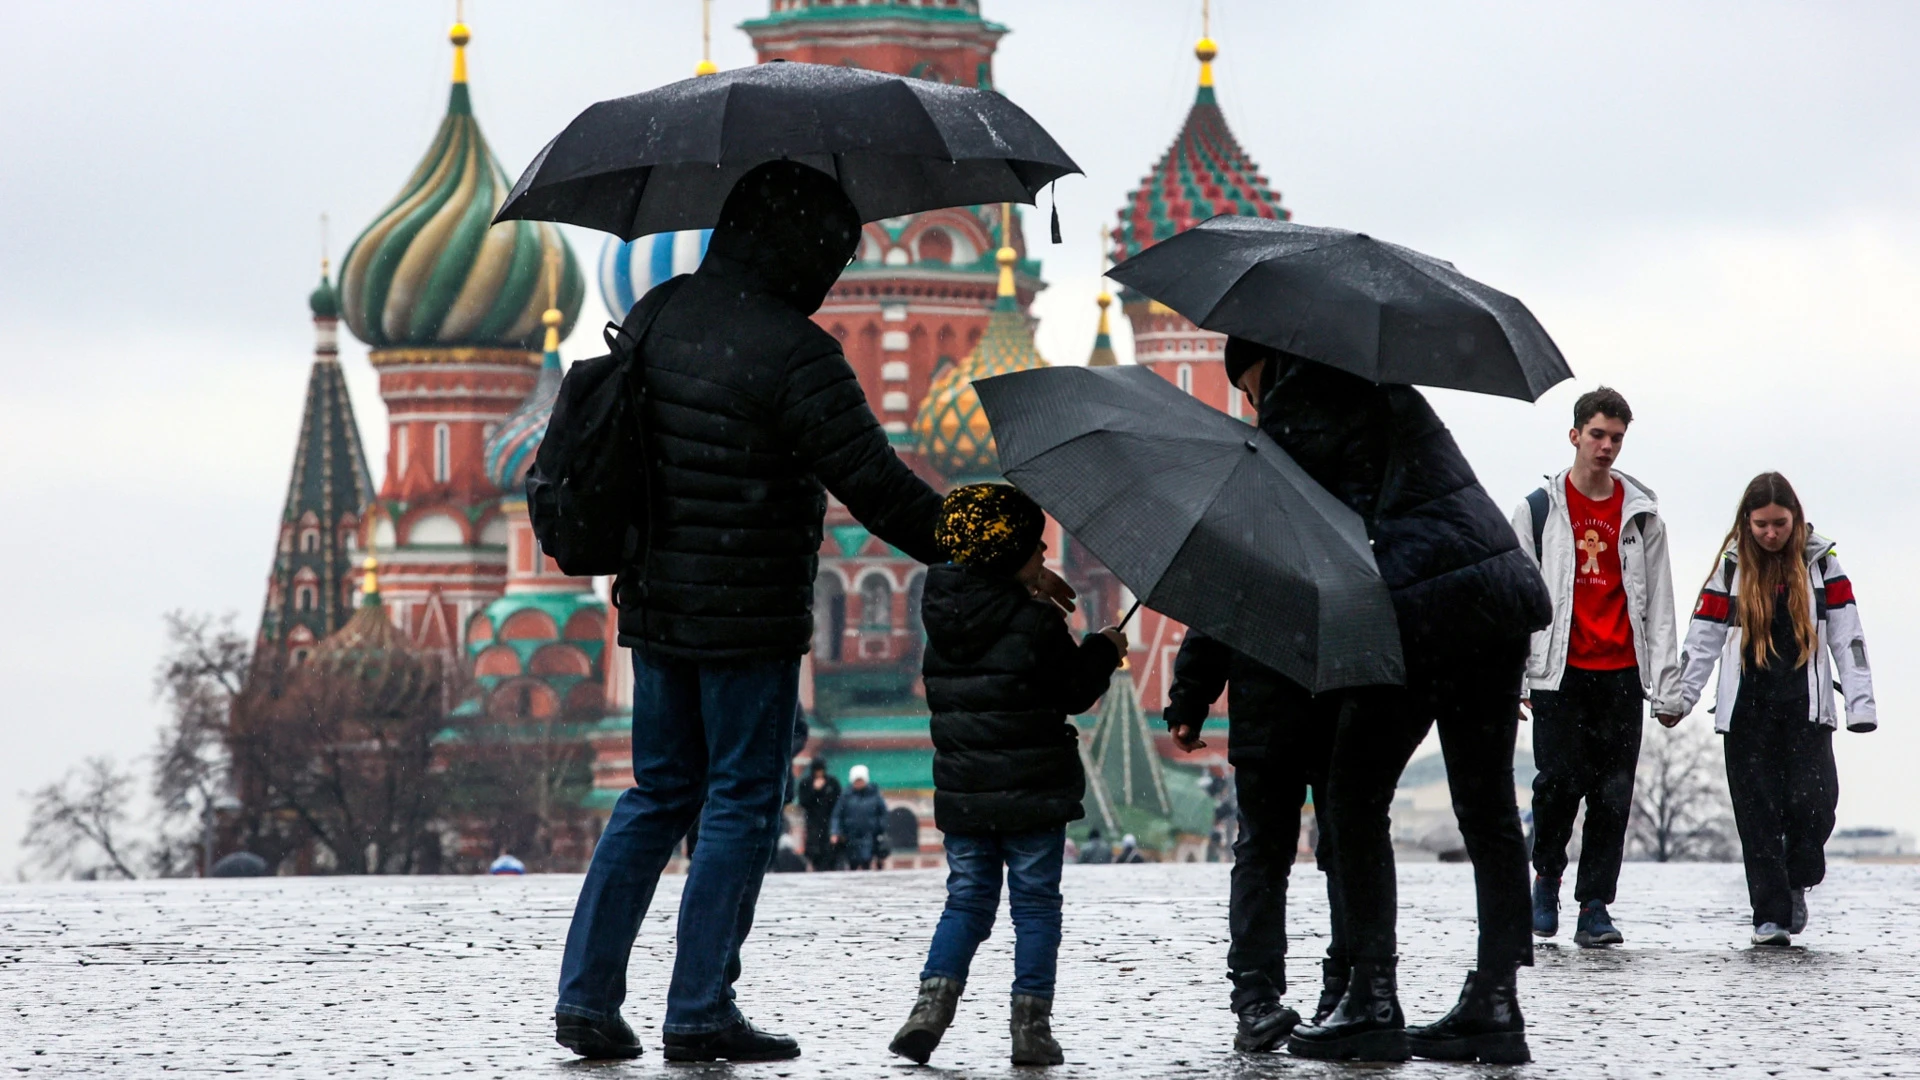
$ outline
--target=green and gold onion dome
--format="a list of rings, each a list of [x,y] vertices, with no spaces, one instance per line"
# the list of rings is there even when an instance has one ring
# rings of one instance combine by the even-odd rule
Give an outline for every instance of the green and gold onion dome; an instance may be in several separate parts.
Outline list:
[[[319,643],[309,661],[309,670],[340,680],[353,688],[352,706],[368,718],[405,715],[433,706],[435,698],[444,691],[438,656],[414,649],[393,624],[382,602],[378,584],[376,560],[370,556],[365,561],[361,603],[353,616],[337,631]]]
[[[521,221],[490,224],[512,184],[489,149],[472,112],[465,66],[466,25],[456,23],[450,35],[456,53],[448,110],[430,147],[401,192],[358,237],[344,258],[340,281],[342,313],[352,333],[375,350],[374,359],[412,359],[405,354],[422,351],[509,352],[522,362],[538,363],[543,334],[542,315],[549,305],[541,281],[548,251],[559,250],[563,266],[558,306],[562,313],[561,337],[569,332],[580,310],[584,281],[563,236],[552,224]]]
[[[962,361],[947,368],[934,379],[913,425],[916,447],[938,473],[954,482],[999,476],[1000,470],[989,421],[973,387],[974,381],[1022,370],[1047,366],[1034,344],[1030,321],[1017,309],[1013,269],[1017,254],[1009,245],[998,250],[999,279],[998,296],[987,327],[976,346]],[[1010,235],[1005,223],[1009,213],[1003,209],[1002,237]]]
[[[323,259],[321,279],[318,285],[310,294],[309,300],[311,313],[315,319],[337,319],[340,314],[340,302],[338,293],[331,279],[327,260]]]

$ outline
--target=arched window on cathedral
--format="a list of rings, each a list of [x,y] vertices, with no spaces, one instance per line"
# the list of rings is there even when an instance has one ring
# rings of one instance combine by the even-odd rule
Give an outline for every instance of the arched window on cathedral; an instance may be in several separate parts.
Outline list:
[[[1177,368],[1176,377],[1177,386],[1180,390],[1188,394],[1193,394],[1193,372],[1191,364],[1183,363]]]
[[[318,528],[310,526],[303,529],[300,534],[299,545],[300,552],[309,554],[318,552],[320,548],[320,532]]]
[[[394,431],[395,457],[397,464],[395,471],[397,475],[402,476],[406,474],[410,461],[410,446],[409,427],[403,424],[396,427]]]
[[[884,574],[874,573],[863,579],[860,585],[861,609],[861,627],[864,633],[888,633],[893,625],[892,601],[893,591],[890,583]]]
[[[295,593],[296,601],[295,606],[297,611],[304,612],[311,611],[315,607],[317,596],[317,589],[311,584],[303,583],[296,586]]]
[[[444,483],[449,481],[451,460],[450,447],[450,427],[444,423],[435,424],[433,435],[433,475],[435,482]]]

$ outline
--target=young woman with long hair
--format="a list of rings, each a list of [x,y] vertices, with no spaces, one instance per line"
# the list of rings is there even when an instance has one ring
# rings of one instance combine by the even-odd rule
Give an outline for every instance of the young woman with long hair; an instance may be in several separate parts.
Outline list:
[[[1700,594],[1687,634],[1680,715],[1661,715],[1662,724],[1671,727],[1696,705],[1717,663],[1715,725],[1724,736],[1728,781],[1748,879],[1755,945],[1785,946],[1807,923],[1805,892],[1825,877],[1824,845],[1834,827],[1838,790],[1831,737],[1843,719],[1849,731],[1866,732],[1877,726],[1869,662],[1851,582],[1840,566],[1832,542],[1813,532],[1793,488],[1783,476],[1769,471],[1749,482],[1718,560]],[[1843,711],[1834,702],[1836,679],[1844,698]]]

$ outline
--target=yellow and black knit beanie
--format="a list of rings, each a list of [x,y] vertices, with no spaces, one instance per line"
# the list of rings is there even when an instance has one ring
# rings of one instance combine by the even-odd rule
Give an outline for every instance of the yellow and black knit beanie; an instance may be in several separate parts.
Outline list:
[[[935,529],[935,539],[953,561],[992,576],[1012,575],[1025,565],[1041,542],[1044,529],[1044,512],[1031,498],[1012,485],[979,483],[960,486],[945,497]]]

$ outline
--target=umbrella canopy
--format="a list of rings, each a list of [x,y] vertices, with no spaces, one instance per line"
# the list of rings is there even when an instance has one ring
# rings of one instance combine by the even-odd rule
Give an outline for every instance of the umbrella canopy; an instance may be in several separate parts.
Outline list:
[[[991,423],[1004,475],[1032,497],[1151,608],[1205,632],[1316,692],[1344,687],[1401,683],[1405,676],[1394,607],[1374,562],[1363,520],[1318,485],[1268,436],[1201,403],[1145,367],[1036,369],[986,379],[975,385]]]
[[[1450,263],[1360,233],[1247,216],[1220,216],[1160,242],[1109,271],[1109,276],[1182,314],[1202,328],[1247,339],[1338,368],[1378,383],[1417,384],[1533,400],[1573,374],[1554,342],[1522,302],[1459,273]]]
[[[1081,171],[1046,131],[1023,110],[998,93],[848,67],[778,61],[690,79],[589,107],[538,154],[506,199],[495,220],[526,219],[568,222],[628,238],[659,232],[712,227],[733,184],[758,164],[786,158],[803,162],[837,178],[865,221],[945,207],[998,202],[1033,202],[1037,191],[1060,176]]]

